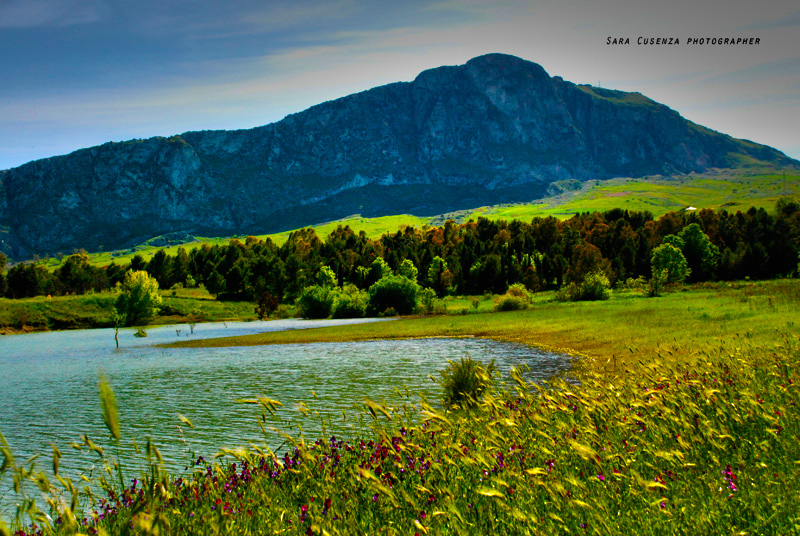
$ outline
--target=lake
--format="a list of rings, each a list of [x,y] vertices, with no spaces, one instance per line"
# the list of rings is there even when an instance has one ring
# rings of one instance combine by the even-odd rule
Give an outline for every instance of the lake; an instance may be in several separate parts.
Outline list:
[[[101,446],[110,446],[109,434],[104,425],[98,391],[98,373],[105,371],[118,399],[122,437],[122,456],[125,467],[137,467],[133,441],[143,446],[146,437],[152,437],[172,471],[181,471],[192,457],[202,455],[210,459],[220,448],[246,446],[252,443],[277,448],[283,441],[276,433],[265,438],[258,424],[259,406],[234,402],[264,394],[285,404],[266,424],[297,436],[301,426],[306,436],[315,439],[321,434],[320,418],[327,420],[328,433],[353,437],[370,420],[362,416],[364,397],[393,404],[418,403],[420,394],[440,405],[441,387],[429,378],[447,366],[447,360],[468,356],[488,364],[493,358],[504,377],[513,366],[529,365],[528,378],[543,380],[569,368],[569,357],[543,352],[525,345],[476,339],[425,339],[302,344],[222,348],[157,348],[152,345],[179,339],[213,337],[361,322],[365,320],[327,321],[283,320],[279,321],[197,324],[193,335],[185,325],[151,328],[146,339],[133,338],[133,330],[120,331],[120,350],[115,349],[112,329],[64,331],[0,337],[0,427],[18,461],[37,453],[45,454],[39,466],[49,468],[52,443],[62,450],[61,468],[72,476],[90,469],[99,459],[95,453],[70,448],[84,433]],[[302,402],[319,414],[305,417],[294,406]],[[180,423],[179,413],[192,421],[194,430]]]

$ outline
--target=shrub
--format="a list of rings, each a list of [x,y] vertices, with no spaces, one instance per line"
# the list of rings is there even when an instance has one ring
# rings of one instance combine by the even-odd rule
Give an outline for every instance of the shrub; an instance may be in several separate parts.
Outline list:
[[[610,283],[608,277],[602,272],[597,271],[588,274],[581,285],[581,300],[604,300],[610,298]]]
[[[528,301],[525,299],[507,294],[505,294],[498,297],[494,305],[494,311],[505,311],[522,310],[528,308]]]
[[[297,300],[298,313],[301,317],[311,319],[322,319],[330,316],[335,304],[336,294],[331,288],[315,285],[304,288]]]
[[[276,318],[281,319],[286,319],[294,317],[294,313],[293,309],[289,306],[285,304],[280,304],[277,308],[274,314]]]
[[[417,295],[420,288],[418,284],[403,276],[388,275],[382,278],[369,288],[369,307],[371,314],[379,314],[387,309],[392,308],[400,315],[407,315],[415,312],[417,305]]]
[[[354,284],[346,284],[338,293],[338,298],[332,312],[332,318],[361,318],[366,317],[369,299],[367,292],[359,290]]]
[[[483,393],[492,388],[494,382],[495,364],[493,359],[486,368],[479,362],[470,357],[466,357],[457,362],[450,360],[447,368],[440,372],[442,377],[441,384],[444,390],[443,400],[446,407],[450,408],[455,407],[472,407],[478,403]]]
[[[255,306],[254,311],[260,320],[264,320],[273,313],[274,313],[280,304],[280,300],[268,291],[264,291],[260,295]]]
[[[435,291],[431,288],[423,288],[419,293],[420,302],[424,309],[426,313],[430,314],[430,313],[434,312],[434,305],[436,297]]]
[[[530,294],[524,285],[520,283],[515,283],[509,287],[506,293],[498,297],[495,301],[494,309],[497,311],[509,311],[526,309],[530,302]]]
[[[608,277],[603,273],[599,271],[595,271],[588,274],[581,283],[572,283],[560,289],[556,295],[556,299],[560,301],[587,301],[604,300],[610,298],[610,283]]]

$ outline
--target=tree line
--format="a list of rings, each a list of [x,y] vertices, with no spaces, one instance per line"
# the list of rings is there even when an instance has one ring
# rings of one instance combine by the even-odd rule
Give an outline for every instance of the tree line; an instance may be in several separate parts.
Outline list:
[[[385,276],[414,270],[415,280],[441,297],[447,294],[471,295],[502,292],[517,283],[534,292],[582,283],[589,274],[602,273],[612,286],[637,278],[651,278],[654,250],[665,244],[681,252],[686,264],[684,275],[688,282],[743,279],[766,279],[796,274],[800,247],[800,203],[786,198],[779,201],[774,212],[753,208],[735,213],[705,209],[689,212],[673,212],[656,219],[650,213],[617,209],[599,213],[580,213],[565,221],[550,217],[496,222],[482,217],[459,225],[451,220],[438,227],[407,228],[372,239],[343,225],[322,240],[311,227],[292,232],[283,245],[250,237],[223,245],[203,245],[188,251],[180,247],[174,256],[160,249],[149,262],[137,254],[128,265],[111,263],[103,267],[92,266],[86,252],[73,253],[52,273],[36,262],[17,263],[0,276],[0,294],[10,298],[67,294],[113,289],[129,271],[144,270],[157,280],[161,289],[202,284],[220,299],[257,301],[266,294],[273,303],[294,303],[306,288],[317,285],[321,268],[327,266],[330,285],[367,290]],[[0,275],[7,260],[0,254]]]

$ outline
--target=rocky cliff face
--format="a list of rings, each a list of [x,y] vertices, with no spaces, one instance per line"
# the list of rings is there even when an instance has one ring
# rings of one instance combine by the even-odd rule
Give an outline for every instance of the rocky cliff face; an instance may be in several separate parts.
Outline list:
[[[391,84],[315,106],[270,125],[249,130],[188,132],[179,136],[108,144],[34,162],[0,173],[0,246],[15,259],[81,247],[111,249],[171,231],[224,235],[276,231],[359,213],[373,215],[408,212],[425,215],[501,202],[529,200],[541,196],[552,181],[698,172],[713,167],[734,167],[741,155],[773,164],[794,166],[798,164],[772,148],[734,139],[688,122],[674,111],[639,94],[576,85],[548,75],[539,65],[511,56],[494,54],[476,58],[462,66],[437,68],[421,73],[413,82]]]

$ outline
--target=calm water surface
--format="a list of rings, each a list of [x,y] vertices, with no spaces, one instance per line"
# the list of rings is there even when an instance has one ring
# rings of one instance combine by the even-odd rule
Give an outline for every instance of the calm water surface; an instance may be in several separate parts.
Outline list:
[[[304,417],[294,406],[302,401],[328,421],[329,432],[352,437],[365,397],[394,404],[419,401],[418,392],[437,402],[441,395],[440,387],[428,377],[445,368],[448,360],[468,355],[486,363],[494,358],[503,375],[512,367],[526,364],[531,368],[530,379],[546,379],[569,367],[567,356],[544,353],[523,345],[474,339],[428,339],[196,349],[163,349],[151,345],[188,337],[188,325],[150,329],[147,339],[133,338],[131,329],[120,332],[120,350],[114,348],[113,329],[83,330],[0,337],[0,426],[18,460],[37,453],[49,453],[54,443],[65,454],[60,466],[72,474],[90,469],[98,455],[69,448],[84,433],[101,445],[109,445],[109,435],[103,423],[98,393],[98,373],[105,370],[117,395],[123,439],[122,454],[125,466],[136,467],[133,440],[142,445],[147,437],[154,438],[172,471],[182,470],[192,455],[213,456],[221,448],[259,444],[277,448],[282,440],[276,435],[265,438],[258,424],[259,406],[235,403],[236,399],[266,395],[285,404],[266,424],[297,435],[301,426],[308,438],[320,436],[320,416]],[[279,321],[197,325],[191,338],[213,337],[331,325],[334,321]],[[182,425],[177,414],[185,415],[195,426],[194,430]],[[40,465],[49,467],[49,454]],[[341,412],[347,413],[349,424],[345,423]],[[411,398],[403,394],[407,387]]]

